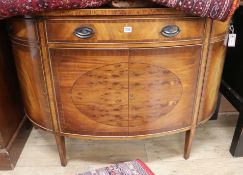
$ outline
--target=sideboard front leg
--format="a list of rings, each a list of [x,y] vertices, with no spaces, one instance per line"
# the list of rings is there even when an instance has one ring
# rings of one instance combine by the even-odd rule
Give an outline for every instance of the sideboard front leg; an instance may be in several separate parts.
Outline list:
[[[55,135],[57,146],[60,158],[61,164],[62,166],[66,166],[67,165],[66,154],[65,142],[65,138],[66,137],[62,136]]]
[[[220,108],[222,96],[222,93],[219,92],[217,101],[217,105],[215,111],[210,120],[217,120],[218,118]]]
[[[192,130],[188,130],[186,133],[185,141],[184,154],[184,159],[187,159],[185,160],[189,159],[191,151],[193,138],[194,138],[195,132],[196,129],[190,129]]]

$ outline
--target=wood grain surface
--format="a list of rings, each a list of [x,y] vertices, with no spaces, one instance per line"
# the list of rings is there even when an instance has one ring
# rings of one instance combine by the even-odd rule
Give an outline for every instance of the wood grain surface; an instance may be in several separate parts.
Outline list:
[[[21,19],[29,21],[20,27],[15,27],[19,21],[12,20],[10,24],[13,28],[11,33],[20,81],[30,119],[39,126],[48,130],[53,130],[55,134],[62,165],[66,165],[64,136],[69,136],[91,139],[122,139],[154,137],[178,132],[187,131],[184,158],[189,158],[193,138],[195,134],[196,127],[210,118],[215,106],[221,73],[224,60],[225,47],[223,43],[228,27],[228,22],[222,23],[203,18],[191,17],[181,12],[165,8],[157,9],[92,9],[52,12],[33,17],[29,16]],[[80,39],[74,32],[83,27],[90,27],[93,31],[92,37],[85,39]],[[161,34],[162,29],[169,26],[177,26],[180,31],[173,36],[167,38]],[[30,41],[24,40],[29,26],[29,31],[34,30],[30,36],[37,34],[36,41]],[[130,32],[125,31],[125,27],[130,27]]]
[[[144,16],[145,17],[133,18],[129,19],[117,17],[99,18],[91,18],[79,20],[70,18],[71,19],[59,20],[61,19],[47,20],[46,27],[48,42],[68,42],[73,43],[77,42],[82,43],[104,43],[139,42],[159,42],[163,41],[186,40],[202,40],[204,29],[204,19],[196,18],[192,17],[176,18],[152,18]],[[92,38],[86,39],[81,39],[74,34],[75,30],[82,27],[88,27],[94,29],[94,34]],[[180,28],[180,33],[175,37],[169,38],[162,35],[161,34],[162,29],[169,25],[176,25]],[[131,27],[133,31],[128,33],[124,32],[124,27]]]

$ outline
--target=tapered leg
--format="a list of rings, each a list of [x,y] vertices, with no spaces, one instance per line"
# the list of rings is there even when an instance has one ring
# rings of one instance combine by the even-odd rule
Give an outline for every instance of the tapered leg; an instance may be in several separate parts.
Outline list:
[[[230,151],[233,156],[236,157],[242,157],[243,155],[243,111],[241,111],[238,119],[236,127],[233,138],[231,145]]]
[[[217,105],[215,111],[210,120],[217,120],[218,119],[218,115],[220,107],[222,96],[223,95],[219,92],[217,101]]]
[[[66,166],[67,164],[66,155],[65,140],[64,136],[61,136],[55,135],[57,146],[60,158],[61,164],[62,166]]]
[[[184,150],[184,157],[186,160],[189,159],[192,146],[192,142],[195,134],[195,130],[197,129],[190,129],[192,130],[188,130],[186,133],[185,143]]]

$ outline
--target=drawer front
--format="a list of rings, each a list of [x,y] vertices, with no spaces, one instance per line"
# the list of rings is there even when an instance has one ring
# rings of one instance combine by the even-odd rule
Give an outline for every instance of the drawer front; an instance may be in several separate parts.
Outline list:
[[[156,42],[167,41],[190,40],[200,40],[203,38],[204,28],[204,19],[189,17],[187,18],[153,18],[145,19],[147,18],[119,19],[114,18],[112,19],[100,19],[78,20],[70,19],[63,20],[55,19],[46,21],[46,25],[47,31],[48,42],[60,42],[93,43],[113,43],[130,42],[134,43],[139,42]]]

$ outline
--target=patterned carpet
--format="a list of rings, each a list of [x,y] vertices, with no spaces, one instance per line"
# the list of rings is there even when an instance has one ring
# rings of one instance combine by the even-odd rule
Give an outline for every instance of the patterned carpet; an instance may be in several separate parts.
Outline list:
[[[155,2],[165,6],[182,10],[193,15],[204,17],[210,17],[210,18],[219,20],[224,21],[228,19],[233,13],[236,8],[239,4],[239,0],[152,0]]]
[[[89,172],[78,174],[76,175],[156,175],[140,160],[134,160],[136,161],[132,161],[118,164],[112,165],[108,167],[103,168]]]
[[[0,19],[12,16],[37,13],[40,12],[59,9],[71,9],[93,7],[99,7],[103,5],[107,4],[111,2],[111,0],[0,0]],[[186,12],[197,16],[206,17],[223,21],[229,18],[233,13],[235,9],[239,4],[239,0],[147,0],[161,5],[182,10]]]

